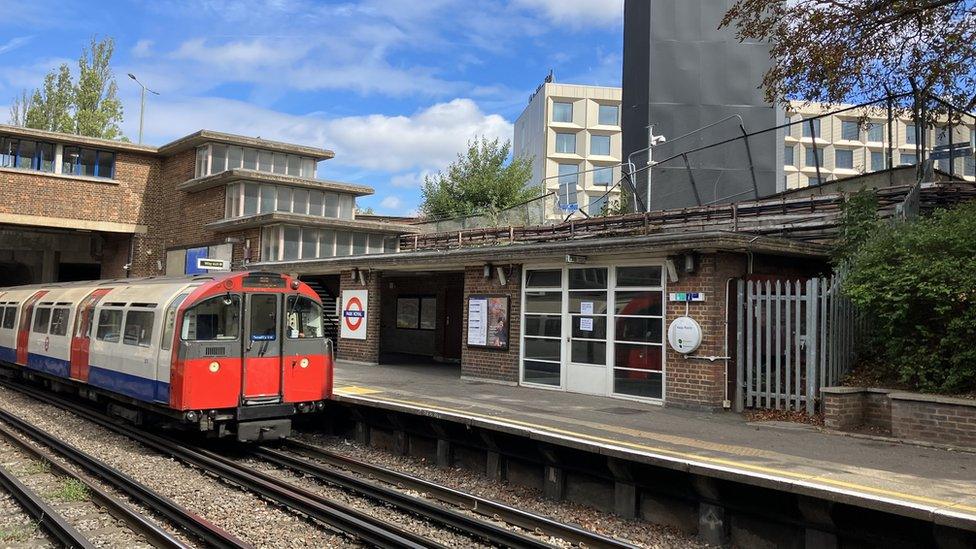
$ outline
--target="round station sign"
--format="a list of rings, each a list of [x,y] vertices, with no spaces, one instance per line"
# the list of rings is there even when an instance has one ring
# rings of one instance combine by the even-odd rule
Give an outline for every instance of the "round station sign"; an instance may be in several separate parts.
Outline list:
[[[351,297],[346,305],[346,308],[343,312],[346,325],[353,331],[358,330],[362,322],[364,312],[362,303],[358,297]]]
[[[701,343],[702,339],[702,331],[700,325],[692,318],[687,316],[683,316],[674,319],[669,326],[667,335],[669,344],[675,351],[684,354],[690,353],[697,349]]]
[[[355,339],[366,340],[366,327],[368,319],[368,292],[365,290],[343,290],[341,302],[341,315],[342,319],[341,324],[340,337],[350,339]]]

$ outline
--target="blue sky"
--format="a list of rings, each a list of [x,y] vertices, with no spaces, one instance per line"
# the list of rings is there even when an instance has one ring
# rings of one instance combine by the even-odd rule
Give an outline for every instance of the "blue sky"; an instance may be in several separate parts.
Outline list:
[[[20,90],[38,86],[47,71],[67,60],[74,68],[80,50],[92,35],[115,37],[116,49],[113,64],[126,113],[124,132],[135,141],[138,127],[139,87],[125,76],[130,71],[162,95],[147,99],[145,142],[158,145],[202,128],[315,145],[335,150],[336,158],[320,165],[320,177],[369,185],[377,192],[359,203],[384,213],[403,214],[416,209],[423,175],[445,167],[468,140],[478,135],[512,139],[512,123],[550,67],[560,82],[619,86],[622,42],[622,0],[526,0],[196,1],[6,1],[0,28],[0,120],[6,121],[7,105]]]

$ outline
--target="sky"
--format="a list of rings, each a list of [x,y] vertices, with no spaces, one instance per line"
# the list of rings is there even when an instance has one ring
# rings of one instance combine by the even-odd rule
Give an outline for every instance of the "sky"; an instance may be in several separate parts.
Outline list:
[[[317,1],[305,0],[89,1],[6,0],[0,27],[0,121],[6,122],[10,101],[24,89],[39,87],[45,73],[66,61],[75,69],[79,53],[92,36],[115,38],[113,66],[125,112],[124,135],[137,141],[140,87],[125,75],[130,72],[161,95],[146,97],[144,143],[160,145],[202,128],[322,147],[335,151],[335,158],[319,165],[319,178],[372,186],[377,193],[359,200],[360,208],[371,207],[378,213],[407,214],[416,212],[423,176],[445,168],[477,135],[511,140],[514,121],[551,68],[558,82],[620,86],[623,0],[397,0]]]

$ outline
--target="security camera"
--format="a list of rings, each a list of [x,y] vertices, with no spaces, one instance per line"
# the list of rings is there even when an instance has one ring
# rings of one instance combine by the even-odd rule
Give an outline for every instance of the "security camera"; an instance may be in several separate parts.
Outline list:
[[[666,142],[666,137],[662,135],[658,135],[656,136],[652,136],[651,141],[652,146],[657,146],[662,144]]]
[[[132,267],[131,263],[126,263],[128,264],[124,264],[122,267],[123,270],[127,271],[131,270],[131,266]]]

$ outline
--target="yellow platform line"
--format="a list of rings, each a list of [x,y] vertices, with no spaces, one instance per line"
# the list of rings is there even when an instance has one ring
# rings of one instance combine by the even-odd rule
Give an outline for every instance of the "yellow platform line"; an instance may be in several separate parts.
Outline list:
[[[935,506],[955,510],[976,513],[976,506],[864,485],[856,483],[747,463],[725,458],[710,457],[637,443],[612,439],[509,418],[503,418],[421,402],[385,397],[371,396],[363,400],[370,400],[434,410],[455,415],[537,430],[581,439],[675,457],[683,459],[736,468],[808,482],[821,484]],[[335,390],[341,393],[346,392],[344,388]],[[367,393],[349,393],[355,396]],[[365,388],[350,387],[357,390]],[[382,390],[373,390],[378,394]]]

